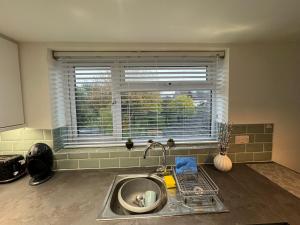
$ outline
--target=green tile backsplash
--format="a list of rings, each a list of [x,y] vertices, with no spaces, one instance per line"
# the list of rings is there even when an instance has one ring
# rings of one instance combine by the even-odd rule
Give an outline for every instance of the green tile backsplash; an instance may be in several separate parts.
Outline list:
[[[139,158],[120,158],[120,167],[138,167],[140,166],[140,162]]]
[[[83,160],[79,160],[79,168],[99,168],[100,162],[99,164],[99,160],[95,159],[87,159]]]
[[[118,158],[111,158],[107,159],[100,159],[100,168],[119,168],[120,166],[119,161],[121,160]]]
[[[20,154],[25,155],[33,144],[41,142],[46,144],[53,148],[53,145],[52,130],[35,129],[25,128],[21,128],[19,129],[12,130],[10,131],[0,132],[0,154]]]
[[[251,144],[246,144],[246,152],[263,152],[263,144],[258,144],[255,143]]]
[[[104,148],[90,148],[68,149],[62,149],[62,141],[58,138],[62,132],[66,132],[66,128],[60,128],[52,130],[22,128],[15,130],[0,133],[0,154],[26,154],[28,150],[34,143],[41,142],[48,144],[50,147],[55,149],[55,167],[57,170],[70,169],[93,169],[139,167],[157,166],[162,163],[162,152],[158,150],[150,150],[147,155],[146,159],[143,158],[143,151],[144,147],[138,147],[133,150],[129,151],[124,147]],[[233,162],[271,161],[272,153],[273,124],[239,124],[233,126],[233,135],[228,153],[228,155]],[[174,165],[176,156],[182,156],[191,155],[196,157],[199,164],[206,163],[213,163],[213,158],[218,153],[218,149],[216,143],[206,143],[208,144],[182,146],[180,145],[167,151],[167,164]],[[249,144],[235,144],[235,138],[238,135],[249,135]]]

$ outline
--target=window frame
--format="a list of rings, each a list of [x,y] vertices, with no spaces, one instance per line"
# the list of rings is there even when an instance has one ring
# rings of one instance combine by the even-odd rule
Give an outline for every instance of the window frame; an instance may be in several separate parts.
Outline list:
[[[122,92],[128,92],[128,85],[130,85],[130,91],[163,91],[167,88],[169,92],[170,91],[204,90],[208,90],[211,91],[211,107],[210,120],[211,126],[210,132],[212,132],[213,128],[216,124],[214,117],[216,113],[216,90],[215,83],[210,80],[210,75],[206,81],[160,81],[158,85],[153,86],[149,89],[149,84],[153,84],[153,82],[145,82],[141,83],[137,82],[119,82],[118,79],[126,80],[125,71],[126,70],[125,66],[118,62],[110,64],[96,63],[91,63],[89,66],[85,65],[83,66],[90,67],[109,67],[111,72],[112,96],[112,107],[111,105],[112,114],[113,132],[111,138],[121,143],[114,145],[116,146],[122,146],[121,142],[126,142],[122,136],[123,129],[122,128],[122,110],[121,106],[122,102],[121,95]],[[79,65],[72,65],[72,69],[73,73],[72,76],[68,76],[68,81],[69,95],[71,96],[70,103],[70,113],[72,117],[71,123],[72,127],[76,127],[75,131],[70,131],[69,136],[72,140],[78,140],[80,137],[77,127],[78,127],[77,119],[76,104],[76,72],[76,67],[84,67]],[[204,139],[200,141],[190,140],[179,142],[182,143],[195,143],[214,142],[216,141],[215,137],[210,139]],[[122,72],[114,72],[120,68],[122,68]],[[163,140],[155,139],[162,142],[167,140]],[[104,145],[110,146],[112,145],[104,143]],[[188,66],[188,62],[184,64]],[[196,64],[191,64],[192,67]],[[210,66],[205,66],[208,68]]]

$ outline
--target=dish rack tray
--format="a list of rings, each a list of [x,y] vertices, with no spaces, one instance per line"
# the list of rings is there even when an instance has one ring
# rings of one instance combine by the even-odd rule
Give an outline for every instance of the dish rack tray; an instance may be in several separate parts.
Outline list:
[[[218,187],[201,166],[199,166],[198,169],[198,173],[195,173],[190,171],[186,171],[180,174],[176,174],[176,171],[174,167],[173,169],[173,174],[175,178],[178,190],[182,196],[183,197],[201,197],[217,195],[219,191]]]

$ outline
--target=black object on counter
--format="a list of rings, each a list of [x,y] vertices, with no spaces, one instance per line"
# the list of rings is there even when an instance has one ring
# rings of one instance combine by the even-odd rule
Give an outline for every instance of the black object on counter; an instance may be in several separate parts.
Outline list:
[[[130,150],[134,147],[134,144],[130,138],[129,138],[125,144],[127,149]]]
[[[24,157],[21,155],[0,155],[0,183],[8,183],[14,181],[18,179],[26,174],[26,165]]]
[[[28,152],[26,156],[27,170],[31,178],[29,182],[30,185],[37,185],[42,183],[50,179],[53,175],[53,170],[52,172],[53,164],[53,153],[51,149],[47,144],[41,143],[37,143],[32,146]]]

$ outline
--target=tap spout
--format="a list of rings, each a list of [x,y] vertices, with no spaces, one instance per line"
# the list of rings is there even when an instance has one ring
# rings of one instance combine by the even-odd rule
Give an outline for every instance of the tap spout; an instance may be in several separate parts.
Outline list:
[[[144,155],[143,158],[146,159],[147,153],[151,148],[152,148],[149,144],[144,151]]]
[[[146,159],[147,153],[152,147],[153,142],[154,143],[152,140],[148,140],[148,143],[146,149],[144,150],[144,154],[143,158]]]
[[[161,170],[165,170],[167,165],[166,158],[166,150],[165,146],[161,143],[159,142],[155,142],[151,140],[150,141],[149,139],[148,144],[145,150],[144,151],[144,159],[146,159],[147,153],[149,150],[156,146],[160,146],[162,151],[163,151],[162,166]]]

